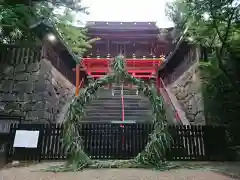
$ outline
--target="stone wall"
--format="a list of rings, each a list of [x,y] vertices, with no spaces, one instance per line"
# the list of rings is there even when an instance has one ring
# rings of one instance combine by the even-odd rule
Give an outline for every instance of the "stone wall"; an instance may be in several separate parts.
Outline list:
[[[173,83],[169,86],[173,94],[174,93],[182,108],[185,112],[185,114],[191,125],[192,124],[205,124],[203,101],[201,91],[201,82],[199,76],[198,65],[196,62],[194,65],[179,78]]]
[[[51,62],[45,59],[41,55],[41,48],[28,48],[27,53],[22,52],[26,52],[26,48],[15,48],[14,51],[18,51],[17,53],[19,56],[17,61],[17,59],[6,62],[1,65],[0,74],[0,115],[15,116],[23,117],[24,120],[30,123],[52,123],[63,120],[62,117],[66,108],[64,109],[66,103],[70,101],[74,92],[74,86],[59,72],[52,66]],[[12,48],[10,55],[13,51]],[[7,53],[9,53],[9,49]]]
[[[182,61],[174,70],[174,71],[165,78],[165,82],[168,82],[167,87],[170,91],[170,92],[174,94],[180,105],[182,110],[185,112],[186,117],[192,125],[193,124],[205,124],[204,109],[202,100],[200,76],[199,77],[198,65],[198,61],[200,57],[200,53],[199,48],[195,47],[191,47],[183,57]]]
[[[173,102],[175,108],[179,112],[184,112],[185,116],[188,121],[192,124],[204,124],[205,120],[203,112],[202,97],[201,92],[201,84],[199,78],[197,67],[197,63],[201,56],[201,52],[199,47],[188,43],[183,41],[180,45],[176,52],[172,55],[171,60],[166,65],[164,69],[160,71],[160,75],[162,78],[167,88],[169,96],[173,97],[174,101]]]

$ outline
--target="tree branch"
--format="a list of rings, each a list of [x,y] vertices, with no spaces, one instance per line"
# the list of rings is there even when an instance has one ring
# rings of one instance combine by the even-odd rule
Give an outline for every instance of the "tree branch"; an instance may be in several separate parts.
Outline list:
[[[226,44],[230,30],[232,24],[232,20],[235,13],[235,10],[237,9],[234,8],[231,13],[229,18],[227,22],[227,26],[225,30],[225,33],[224,38],[222,44],[221,51],[220,49],[220,54],[222,54]]]
[[[212,0],[210,0],[210,13],[212,17],[213,21],[213,25],[216,30],[218,36],[221,42],[223,42],[223,37],[222,37],[219,29],[218,28],[215,14],[214,13],[213,7]]]
[[[219,49],[215,48],[215,50],[218,62],[218,67],[223,73],[228,82],[229,82],[234,89],[236,87],[236,83],[234,79],[229,75],[227,70],[226,69],[224,64],[222,60],[222,58],[219,52]]]
[[[217,36],[217,34],[215,34],[213,38],[211,43],[210,44],[211,49]]]
[[[228,74],[228,72],[225,67],[223,60],[223,53],[225,48],[227,44],[227,42],[231,27],[233,18],[235,13],[236,8],[233,8],[233,9],[229,15],[229,17],[227,20],[227,25],[225,29],[224,28],[225,32],[224,35],[222,35],[218,27],[217,22],[217,18],[215,15],[215,13],[213,7],[212,0],[210,0],[210,11],[213,21],[213,27],[214,27],[221,42],[221,47],[220,49],[216,48],[216,56],[218,61],[218,65],[219,69],[223,72],[224,75],[232,86],[235,87],[236,83],[234,79]]]

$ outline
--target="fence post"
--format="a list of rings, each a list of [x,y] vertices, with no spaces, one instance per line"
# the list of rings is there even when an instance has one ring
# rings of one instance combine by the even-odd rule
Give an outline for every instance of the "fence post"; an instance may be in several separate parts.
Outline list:
[[[5,166],[8,162],[8,154],[9,148],[8,143],[10,142],[9,133],[3,133],[5,134],[0,134],[0,168]]]

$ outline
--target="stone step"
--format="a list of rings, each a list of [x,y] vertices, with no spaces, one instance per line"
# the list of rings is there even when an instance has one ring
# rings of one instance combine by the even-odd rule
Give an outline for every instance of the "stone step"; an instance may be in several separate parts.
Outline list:
[[[97,121],[98,119],[111,120],[117,120],[122,121],[123,117],[122,119],[122,116],[117,116],[119,117],[113,116],[99,116],[95,115],[97,116],[89,116],[85,118],[82,119],[85,120],[95,120]],[[127,120],[131,120],[135,121],[144,120],[149,121],[147,120],[152,120],[152,117],[150,116],[145,116],[141,117],[137,116],[124,116],[124,119]]]
[[[91,104],[93,105],[89,105],[84,108],[87,109],[93,109],[97,110],[98,109],[102,109],[102,108],[107,110],[110,109],[108,110],[113,109],[122,109],[122,105],[120,103],[119,105],[115,104]],[[151,110],[151,109],[148,105],[138,104],[125,104],[124,107],[124,109],[134,110],[138,110],[142,109],[147,110]]]
[[[99,98],[122,98],[121,94],[120,93],[118,94],[115,93],[114,95],[110,94],[98,94],[94,96],[98,99]],[[129,94],[124,94],[123,97],[125,98],[140,99],[147,99],[144,97],[140,96],[133,94],[135,95]]]
[[[106,111],[106,110],[102,108],[97,108],[99,109],[85,109],[85,112],[89,113],[93,113],[97,112],[102,113],[102,112],[107,114],[108,113],[122,112],[122,108],[116,109],[109,109],[109,111]],[[124,108],[124,112],[127,113],[142,113],[140,114],[145,113],[152,112],[151,109],[144,109],[137,111],[135,109],[133,110],[128,108]]]
[[[113,102],[109,101],[108,102],[102,101],[96,101],[92,102],[85,106],[106,106],[104,105],[109,106],[122,106],[122,102],[120,101],[111,101]],[[124,106],[146,106],[150,108],[151,108],[151,104],[147,102],[124,102]]]
[[[112,97],[97,97],[97,98],[92,100],[91,102],[96,101],[122,101],[122,99],[123,98],[114,96]],[[123,100],[126,102],[151,102],[147,99],[146,99],[135,97],[129,97],[131,96],[125,97],[124,95]]]
[[[96,93],[96,96],[101,97],[112,97],[110,96],[117,97],[121,97],[122,93],[120,92],[112,92],[114,93],[110,92],[105,92],[103,93]],[[124,91],[123,96],[139,96],[135,93],[131,92],[125,92]]]
[[[121,101],[117,102],[116,101],[112,102],[105,102],[98,101],[94,102],[89,103],[91,104],[86,105],[86,107],[91,106],[117,106],[122,107],[122,103]],[[142,102],[124,102],[124,106],[132,106],[147,107],[151,108],[151,105],[149,103],[145,102],[146,103]]]
[[[122,117],[118,116],[120,117],[112,116],[87,116],[83,118],[83,121],[99,121],[103,120],[108,121],[121,121],[122,119]],[[128,120],[132,120],[137,122],[140,121],[152,121],[152,117],[150,116],[125,116],[125,120],[127,121]]]
[[[96,96],[103,97],[111,97],[112,95],[112,90],[106,90],[102,91],[98,91],[96,94]],[[142,98],[146,98],[145,96],[140,93],[138,95],[136,94],[136,90],[134,91],[129,91],[127,90],[123,92],[123,95],[126,96],[132,96],[130,95],[135,96],[137,96]],[[121,97],[121,91],[119,90],[114,90],[114,95],[117,96]]]
[[[103,110],[107,111],[116,110],[122,110],[122,107],[120,106],[87,106],[89,107],[85,107],[85,111],[92,110],[96,110],[94,111],[99,110]],[[145,110],[149,110],[149,107],[145,107],[133,106],[135,107],[124,106],[124,109],[127,110],[132,110],[136,111]]]
[[[102,89],[102,88],[98,91],[96,95],[96,99],[92,100],[85,108],[86,115],[83,120],[87,122],[102,122],[121,121],[122,119],[122,102],[121,91],[122,87],[120,86],[116,86],[112,89],[114,89],[114,96],[112,96],[112,90],[110,89]],[[152,118],[152,113],[151,106],[148,99],[145,97],[136,95],[136,88],[135,90],[131,89],[125,89],[125,87],[123,91],[124,103],[124,116],[125,120],[129,120],[139,122],[144,122],[142,123],[150,122],[151,124]]]
[[[122,91],[136,92],[137,90],[137,89],[123,88],[122,90],[122,87],[112,87],[114,88],[104,89],[98,89],[98,92],[105,92],[109,91],[109,92],[113,90],[118,91],[124,90]]]
[[[117,112],[122,112],[122,107],[120,108],[112,108],[106,107],[108,108],[107,111],[107,112],[106,112],[106,108],[93,108],[89,107],[91,108],[85,108],[85,112],[104,112],[108,113],[109,112],[110,113],[114,112],[112,113]],[[146,113],[147,112],[152,112],[152,110],[148,108],[138,108],[137,110],[137,107],[135,108],[124,107],[124,111],[127,113],[137,111]]]
[[[106,100],[108,101],[104,100],[95,100],[93,101],[92,101],[88,104],[90,105],[94,105],[99,104],[99,105],[103,104],[107,104],[111,105],[118,104],[122,105],[122,101],[120,100]],[[146,101],[139,101],[127,100],[129,101],[124,101],[124,104],[129,105],[134,104],[149,105],[150,107],[150,103]]]
[[[147,99],[143,98],[139,96],[125,95],[123,96],[124,100],[127,100],[125,101],[129,100],[142,101],[140,100],[146,101],[150,101]],[[120,100],[123,98],[120,96],[106,96],[100,97],[102,96],[97,96],[97,98],[93,100]]]
[[[84,125],[84,123],[88,124],[89,122],[99,124],[112,124],[111,121],[119,121],[119,120],[106,120],[101,119],[97,120],[81,120],[81,125],[83,123]],[[152,124],[152,121],[150,120],[139,120],[134,122],[137,122],[132,124]],[[120,122],[121,121],[123,120],[120,120]],[[127,121],[129,120],[124,120]],[[119,124],[120,126],[120,123]]]
[[[108,91],[117,90],[121,91],[122,89],[122,87],[113,87],[108,89],[106,88],[107,89],[102,88],[98,89],[98,92],[101,92],[106,91],[104,92]],[[136,91],[137,91],[137,88],[133,89],[135,88],[132,89],[128,88],[123,88],[124,91],[133,91],[131,92]]]
[[[133,87],[128,87],[124,86],[123,89],[126,90],[137,90],[137,87],[133,85],[131,86]],[[115,89],[121,90],[122,89],[122,85],[112,85],[112,88]]]
[[[86,115],[91,116],[96,116],[94,115],[99,116],[122,116],[122,111],[116,112],[117,111],[108,112],[110,111],[106,112],[102,112],[98,111],[94,112],[90,111],[92,112],[87,111],[86,114]],[[138,112],[134,111],[124,111],[124,115],[127,116],[147,116],[152,115],[151,111],[136,111]]]
[[[122,100],[120,99],[107,99],[109,100],[103,99],[98,99],[94,100],[92,100],[92,101],[88,103],[90,104],[98,104],[100,103],[105,104],[109,103],[110,104],[122,103]],[[125,99],[123,101],[124,104],[147,104],[151,105],[149,101],[141,100]]]
[[[133,95],[133,96],[138,94],[135,92],[123,92],[123,96],[128,95]],[[118,96],[122,95],[122,92],[120,91],[114,91],[114,96]]]
[[[112,87],[111,91],[112,89],[115,90],[122,91],[120,90],[129,91],[133,91],[131,92],[136,91],[137,91],[136,87],[135,89],[127,88],[123,88],[122,90],[122,87]]]

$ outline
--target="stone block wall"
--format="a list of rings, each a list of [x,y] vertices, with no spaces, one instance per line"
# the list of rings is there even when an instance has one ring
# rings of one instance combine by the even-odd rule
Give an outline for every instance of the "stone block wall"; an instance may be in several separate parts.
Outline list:
[[[195,124],[204,125],[205,123],[204,111],[203,102],[201,91],[201,84],[199,72],[197,63],[196,63],[187,71],[173,83],[171,84],[169,88],[170,88],[172,92],[176,97],[185,113],[186,116],[190,123],[191,124]]]
[[[175,66],[173,70],[169,70],[165,75],[163,79],[165,84],[166,84],[167,88],[172,95],[174,95],[180,108],[185,112],[185,115],[188,120],[190,124],[205,124],[203,101],[201,91],[201,86],[200,77],[198,69],[198,62],[200,58],[200,48],[193,46],[189,46],[184,51],[180,49],[178,53],[175,54],[175,61],[180,61],[176,67]]]
[[[18,116],[23,117],[26,122],[33,123],[54,123],[63,120],[64,111],[67,111],[64,108],[69,101],[71,101],[74,91],[75,87],[59,72],[55,69],[51,62],[46,59],[43,59],[40,54],[34,56],[33,50],[28,48],[29,53],[23,53],[23,49],[23,48],[18,48],[18,54],[21,54],[25,57],[19,56],[24,61],[11,61],[1,64],[0,73],[0,115],[14,116]],[[24,50],[26,52],[26,47]]]

